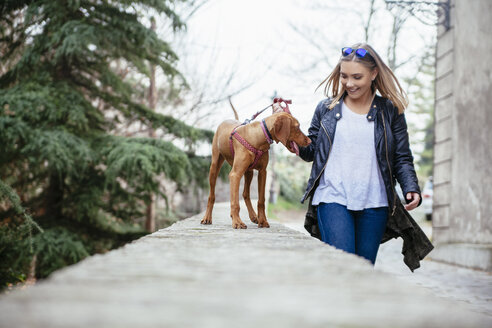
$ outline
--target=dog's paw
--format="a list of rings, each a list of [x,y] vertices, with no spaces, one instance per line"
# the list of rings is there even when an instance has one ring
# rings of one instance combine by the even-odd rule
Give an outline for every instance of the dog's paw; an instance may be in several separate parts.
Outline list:
[[[244,223],[240,221],[238,222],[233,222],[232,227],[235,229],[247,229],[246,223],[245,225]]]
[[[205,218],[201,220],[201,224],[208,225],[212,224],[212,219],[210,218]]]
[[[258,223],[258,228],[268,228],[270,227],[269,223],[265,220],[265,221]]]
[[[251,222],[255,223],[256,225],[258,223],[258,219],[255,215],[255,217],[250,217]]]

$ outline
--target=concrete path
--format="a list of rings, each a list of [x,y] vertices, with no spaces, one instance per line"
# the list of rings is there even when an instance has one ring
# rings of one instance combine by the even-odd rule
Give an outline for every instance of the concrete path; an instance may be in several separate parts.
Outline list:
[[[375,269],[381,271],[385,272],[412,285],[425,287],[438,297],[467,304],[474,312],[485,314],[492,318],[492,273],[479,270],[474,270],[431,260],[427,257],[424,261],[421,262],[421,267],[412,273],[404,263],[402,259],[402,238],[397,239],[393,239],[381,245],[378,254],[376,262]],[[309,235],[303,226],[304,220],[304,210],[297,213],[292,213],[287,220],[280,218],[278,221],[291,228],[307,235]],[[419,225],[430,238],[432,234],[432,228],[431,223],[427,221],[422,216],[422,221],[419,221]]]
[[[376,270],[380,270],[391,274],[397,278],[410,284],[424,287],[438,297],[460,302],[467,304],[474,312],[486,314],[492,319],[492,274],[487,272],[460,267],[431,260],[425,260],[421,262],[421,267],[412,274],[403,263],[401,254],[402,244],[401,238],[396,240],[392,240],[381,246],[380,251],[379,258],[376,263]]]
[[[106,254],[93,256],[75,265],[57,272],[48,279],[29,288],[14,291],[0,298],[0,327],[201,327],[464,327],[492,327],[491,317],[473,312],[464,304],[439,298],[426,289],[406,283],[387,273],[375,270],[369,263],[355,256],[344,253],[281,224],[272,222],[270,229],[259,229],[247,219],[246,213],[242,212],[242,217],[249,228],[245,230],[232,230],[228,204],[218,204],[214,211],[214,225],[200,226],[201,215],[188,219]]]

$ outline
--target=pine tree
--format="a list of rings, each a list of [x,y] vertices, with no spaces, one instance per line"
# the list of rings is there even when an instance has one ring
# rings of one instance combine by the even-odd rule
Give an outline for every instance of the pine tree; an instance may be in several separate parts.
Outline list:
[[[143,227],[135,222],[145,217],[145,210],[152,194],[162,194],[158,177],[162,175],[182,185],[192,180],[203,180],[205,159],[193,154],[193,145],[200,140],[210,141],[213,133],[193,128],[174,118],[154,112],[138,101],[137,91],[143,87],[133,85],[136,76],[148,76],[151,65],[163,70],[170,88],[178,90],[187,86],[184,79],[175,68],[177,57],[167,42],[159,38],[149,25],[145,12],[171,21],[175,31],[184,27],[174,9],[175,0],[6,0],[0,5],[0,145],[0,286],[25,279],[35,256],[37,277],[44,277],[57,268],[76,262],[90,254],[102,252],[145,234]],[[160,131],[165,135],[180,140],[181,148],[164,138],[129,137],[117,132],[121,126],[136,123]],[[124,63],[131,73],[124,77],[117,70],[117,63]]]

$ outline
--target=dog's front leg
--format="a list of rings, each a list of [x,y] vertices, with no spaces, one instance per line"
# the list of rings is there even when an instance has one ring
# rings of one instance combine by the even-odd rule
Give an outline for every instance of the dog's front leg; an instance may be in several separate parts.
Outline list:
[[[232,220],[232,227],[235,229],[245,229],[248,227],[241,220],[239,216],[239,209],[240,211],[239,202],[239,189],[241,177],[243,176],[246,169],[241,167],[238,163],[245,162],[239,160],[235,157],[232,169],[229,175],[230,185],[230,193],[231,213],[230,213]]]
[[[263,169],[259,170],[258,175],[258,202],[257,206],[258,212],[258,227],[260,228],[264,227],[266,228],[270,227],[266,217],[265,210],[265,188],[267,172],[265,167],[265,169]]]

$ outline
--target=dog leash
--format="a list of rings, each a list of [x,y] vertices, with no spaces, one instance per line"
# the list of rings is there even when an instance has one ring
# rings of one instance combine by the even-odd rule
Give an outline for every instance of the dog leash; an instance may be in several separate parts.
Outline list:
[[[290,104],[292,104],[292,100],[286,100],[282,98],[278,97],[273,99],[273,103],[269,105],[263,109],[254,114],[251,119],[246,119],[242,125],[248,124],[252,121],[256,119],[256,117],[260,115],[262,113],[267,109],[272,106],[276,103],[279,103],[280,107],[284,110],[283,111],[288,113],[291,114],[291,113],[288,106]],[[282,104],[285,104],[285,106],[282,106]]]

